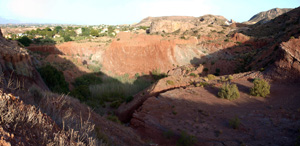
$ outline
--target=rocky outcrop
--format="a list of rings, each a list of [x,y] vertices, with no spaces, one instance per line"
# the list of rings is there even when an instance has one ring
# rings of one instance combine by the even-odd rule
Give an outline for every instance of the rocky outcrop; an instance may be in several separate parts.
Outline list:
[[[193,20],[196,17],[188,16],[165,16],[161,17],[148,17],[142,20],[137,24],[134,26],[146,26],[150,27],[151,23],[154,21],[164,20],[177,21],[185,21],[185,22]]]
[[[171,19],[172,17],[164,19],[158,17],[157,19],[153,19],[150,26],[150,33],[162,33],[185,32],[186,30],[195,29],[199,29],[205,27],[207,27],[207,25],[227,25],[229,24],[227,19],[222,16],[208,15],[203,15],[205,16],[197,17],[190,17],[186,18],[184,17],[181,19]]]
[[[248,24],[265,23],[273,19],[278,16],[288,12],[293,9],[286,9],[288,8],[285,9],[275,8],[267,11],[261,12],[255,15],[251,18],[250,19],[250,20],[244,23]]]
[[[150,28],[150,33],[157,33],[155,32],[162,33],[171,33],[178,30],[179,31],[185,31],[190,29],[194,27],[194,24],[188,22],[182,21],[163,20],[152,21]]]
[[[287,83],[288,82],[299,82],[300,80],[300,40],[299,38],[297,39],[290,39],[289,41],[281,43],[280,46],[278,51],[277,49],[277,59],[272,66],[270,70],[268,70],[267,75],[274,80],[282,81]]]

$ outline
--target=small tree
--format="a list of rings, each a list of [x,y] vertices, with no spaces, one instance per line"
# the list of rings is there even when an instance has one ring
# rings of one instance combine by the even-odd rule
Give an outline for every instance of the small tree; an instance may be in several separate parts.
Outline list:
[[[71,37],[69,36],[71,35],[66,35],[63,37],[65,42],[67,42],[72,41]]]
[[[230,100],[234,100],[240,97],[239,91],[237,86],[235,85],[237,84],[232,84],[224,83],[220,89],[219,93],[218,91],[218,95],[221,99],[222,98]]]
[[[99,37],[99,32],[97,30],[93,29],[92,29],[90,33],[91,35],[95,37]]]
[[[27,36],[24,36],[18,39],[18,41],[26,47],[30,45],[32,42]]]
[[[254,83],[254,85],[250,90],[250,94],[254,96],[266,97],[266,96],[270,94],[270,86],[268,82],[262,79],[255,79],[253,83]]]

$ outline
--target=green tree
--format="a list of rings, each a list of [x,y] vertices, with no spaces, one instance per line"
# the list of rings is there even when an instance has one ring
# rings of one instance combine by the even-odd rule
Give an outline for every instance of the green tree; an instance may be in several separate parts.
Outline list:
[[[64,29],[60,26],[56,26],[54,29],[54,31],[56,34],[63,30]]]
[[[71,35],[67,35],[63,36],[65,42],[67,42],[72,41],[71,37],[69,36]]]
[[[68,83],[65,80],[64,76],[62,72],[57,70],[57,69],[50,65],[46,65],[46,66],[39,68],[38,70],[40,74],[44,81],[51,91],[58,93],[68,93],[69,89],[68,87]]]
[[[27,36],[22,36],[24,37],[18,38],[20,39],[16,40],[22,44],[27,47],[28,46],[32,43],[32,39],[31,41]]]
[[[99,32],[97,30],[93,29],[92,29],[90,33],[92,36],[99,37]]]

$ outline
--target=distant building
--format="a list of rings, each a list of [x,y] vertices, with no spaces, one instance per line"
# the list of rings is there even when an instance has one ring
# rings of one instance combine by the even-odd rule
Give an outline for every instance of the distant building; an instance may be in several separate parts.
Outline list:
[[[58,34],[56,34],[52,37],[55,38],[62,37]]]
[[[78,35],[82,34],[82,28],[79,28],[75,30],[76,34]]]
[[[119,29],[115,29],[114,31],[117,35],[120,31]]]
[[[109,29],[105,28],[100,32],[103,33],[104,33],[108,31],[108,30]]]
[[[11,34],[6,34],[8,35],[3,36],[8,39],[13,37],[12,36]]]

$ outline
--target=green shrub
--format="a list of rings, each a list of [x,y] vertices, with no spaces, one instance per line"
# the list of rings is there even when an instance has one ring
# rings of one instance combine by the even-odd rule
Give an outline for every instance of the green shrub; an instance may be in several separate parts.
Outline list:
[[[111,108],[117,108],[122,104],[122,100],[115,100],[117,101],[113,101],[110,105]]]
[[[207,77],[209,80],[213,80],[217,77],[216,76],[212,74],[208,74]]]
[[[234,129],[238,129],[240,124],[240,119],[237,117],[234,118],[229,120],[229,124],[231,128],[232,127]]]
[[[262,79],[255,79],[253,83],[254,83],[254,85],[250,90],[250,94],[254,96],[266,97],[266,96],[270,94],[270,86],[268,82]]]
[[[16,40],[26,47],[30,45],[32,42],[33,41],[26,36],[24,36]]]
[[[200,83],[196,83],[195,86],[198,87],[205,87],[209,85],[209,83],[205,82],[198,82]]]
[[[136,73],[135,75],[135,79],[136,78],[140,77],[139,73]]]
[[[86,74],[75,79],[75,82],[72,84],[76,87],[77,86],[85,85],[87,86],[91,85],[100,84],[102,83],[102,81],[101,77],[98,76],[102,74],[98,73],[94,73],[92,74]]]
[[[204,68],[203,70],[204,72],[208,72],[208,68]]]
[[[156,69],[152,70],[151,74],[154,79],[157,80],[161,79],[162,78],[166,77],[168,76],[164,73],[161,73],[160,69]]]
[[[227,79],[223,76],[221,77],[220,78],[221,82],[227,82]]]
[[[132,96],[128,96],[126,99],[126,103],[128,103],[134,99],[134,97]]]
[[[233,76],[231,75],[229,75],[228,78],[229,81],[233,80]]]
[[[85,85],[81,85],[76,87],[71,91],[70,95],[79,99],[81,102],[86,101],[87,101],[87,100],[91,95],[91,93],[89,89],[89,86]]]
[[[179,146],[190,146],[194,145],[197,141],[195,137],[187,134],[186,132],[182,131],[180,137],[177,141],[176,145]]]
[[[195,76],[198,76],[194,73],[190,73],[189,76],[197,77]]]
[[[117,116],[113,115],[108,115],[107,118],[109,120],[115,122],[119,124],[121,124],[121,123]]]
[[[174,132],[170,130],[165,131],[163,132],[163,136],[168,139],[169,139],[174,136]]]
[[[234,84],[232,84],[224,83],[220,89],[219,93],[218,91],[218,95],[221,99],[222,98],[230,100],[234,100],[238,98],[239,98],[240,94],[239,93],[238,87]]]
[[[174,81],[170,80],[168,80],[166,81],[168,85],[174,85],[175,84]]]
[[[71,35],[67,35],[63,36],[65,42],[73,41],[70,36]]]
[[[64,76],[62,72],[57,70],[56,68],[50,65],[46,65],[38,69],[39,72],[44,81],[51,91],[58,93],[68,93],[69,91],[68,84],[65,80]]]
[[[101,64],[99,65],[94,65],[90,64],[90,66],[89,64],[87,68],[92,71],[94,72],[98,72],[101,71],[102,65]]]

